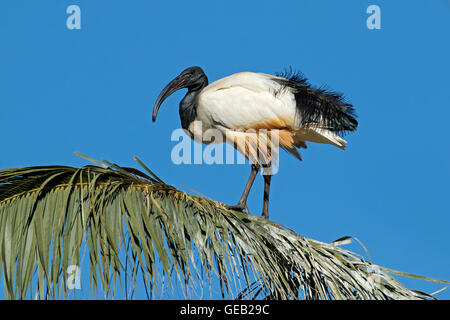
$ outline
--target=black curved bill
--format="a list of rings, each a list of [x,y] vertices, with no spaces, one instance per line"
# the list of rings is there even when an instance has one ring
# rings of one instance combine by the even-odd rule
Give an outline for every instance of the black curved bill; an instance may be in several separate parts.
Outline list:
[[[174,79],[168,84],[166,86],[161,92],[158,97],[155,103],[152,116],[152,121],[155,122],[157,115],[159,109],[164,100],[176,91],[186,87],[186,85],[185,87],[186,82],[184,77],[180,75],[181,76],[178,76]]]

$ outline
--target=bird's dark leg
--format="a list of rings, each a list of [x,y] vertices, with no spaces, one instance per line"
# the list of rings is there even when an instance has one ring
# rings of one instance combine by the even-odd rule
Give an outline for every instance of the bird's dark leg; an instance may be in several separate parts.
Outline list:
[[[252,164],[251,169],[251,173],[241,197],[237,205],[229,206],[228,205],[228,209],[230,209],[242,211],[247,208],[247,199],[252,186],[256,176],[260,169],[260,167],[261,166]]]
[[[263,203],[262,216],[268,219],[269,215],[269,197],[270,189],[271,175],[264,175],[264,192]]]

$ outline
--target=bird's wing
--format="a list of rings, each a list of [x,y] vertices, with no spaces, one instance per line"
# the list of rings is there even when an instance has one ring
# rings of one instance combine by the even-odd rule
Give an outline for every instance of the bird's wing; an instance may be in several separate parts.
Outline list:
[[[293,126],[296,114],[294,95],[287,92],[280,94],[275,94],[280,90],[281,85],[272,80],[274,76],[260,73],[242,72],[221,79],[210,84],[200,93],[197,108],[197,115],[199,119],[206,122],[211,121],[214,126],[220,125],[228,129],[237,130],[244,130],[252,128],[259,129],[267,126],[267,128],[283,128]]]
[[[258,73],[242,72],[219,80],[211,84],[200,93],[197,108],[197,118],[207,127],[216,128],[224,132],[237,149],[253,162],[269,162],[273,155],[267,147],[270,141],[277,139],[276,143],[299,159],[302,159],[294,146],[301,147],[305,146],[304,142],[294,143],[294,126],[296,114],[294,96],[287,92],[282,95],[277,93],[282,86],[272,80],[274,76]],[[263,129],[269,131],[278,130],[277,138],[264,137],[259,133]],[[258,159],[258,155],[262,155],[264,159]]]
[[[300,121],[295,96],[289,89],[284,87],[278,82],[274,80],[275,76],[261,73],[242,72],[221,79],[207,86],[198,96],[196,120],[200,120],[206,128],[216,128],[238,137],[242,136],[242,131],[267,129],[271,130],[278,129],[279,135],[279,145],[296,157],[301,159],[295,147],[306,147],[305,141],[310,141],[335,145],[341,148],[345,148],[345,141],[337,135],[326,129],[318,127],[299,127]],[[246,137],[255,140],[257,136],[250,134]],[[252,143],[257,144],[257,140]]]

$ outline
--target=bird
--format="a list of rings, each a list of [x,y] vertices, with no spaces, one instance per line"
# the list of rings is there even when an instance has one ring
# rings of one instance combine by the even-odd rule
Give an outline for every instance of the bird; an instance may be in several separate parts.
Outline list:
[[[347,143],[343,138],[346,133],[355,131],[358,125],[355,109],[351,103],[347,102],[342,94],[323,87],[312,86],[302,73],[288,69],[280,73],[272,74],[249,72],[240,72],[224,77],[209,84],[208,78],[200,66],[193,66],[184,70],[164,87],[157,98],[153,108],[152,121],[155,122],[161,105],[173,93],[181,89],[188,89],[179,104],[179,114],[182,128],[195,141],[203,143],[211,143],[201,135],[208,129],[216,129],[226,137],[225,141],[231,144],[251,161],[251,172],[241,196],[237,204],[226,206],[230,209],[248,212],[247,199],[255,179],[260,169],[269,166],[275,151],[267,144],[268,138],[260,140],[259,132],[264,130],[269,137],[271,133],[277,133],[279,146],[301,161],[302,159],[297,149],[306,148],[309,142],[333,145],[344,150]],[[264,186],[262,217],[269,219],[269,196],[272,174],[263,174]],[[201,122],[201,132],[194,130],[197,122]],[[257,155],[262,153],[263,157]]]

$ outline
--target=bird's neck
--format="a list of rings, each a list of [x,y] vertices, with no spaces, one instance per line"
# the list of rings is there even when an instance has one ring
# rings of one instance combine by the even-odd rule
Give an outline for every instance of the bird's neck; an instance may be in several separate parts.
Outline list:
[[[197,112],[197,97],[204,87],[206,87],[208,83],[207,80],[202,84],[193,89],[188,89],[187,93],[180,103],[179,110],[182,128],[188,130],[189,126],[194,120],[196,116]]]

